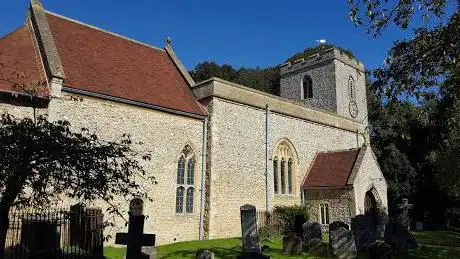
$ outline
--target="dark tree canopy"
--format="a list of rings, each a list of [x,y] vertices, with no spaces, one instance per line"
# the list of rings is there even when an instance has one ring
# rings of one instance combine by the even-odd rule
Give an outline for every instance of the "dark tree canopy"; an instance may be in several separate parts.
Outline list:
[[[217,77],[252,88],[262,91],[277,95],[279,95],[280,70],[278,66],[263,68],[244,68],[244,67],[237,69],[228,64],[220,65],[214,62],[205,61],[198,64],[190,73],[192,77],[197,83],[213,77]],[[322,44],[315,47],[309,47],[300,52],[299,51],[285,61],[292,61],[303,58],[307,58],[313,55],[331,48],[336,47],[331,44]],[[351,51],[338,47],[337,48],[351,57],[355,57]]]
[[[35,123],[32,119],[17,119],[7,114],[1,116],[0,125],[0,174],[0,256],[3,251],[9,210],[14,206],[49,206],[52,202],[66,197],[81,201],[103,200],[108,204],[110,213],[119,213],[120,204],[115,202],[115,197],[122,197],[128,200],[134,197],[149,199],[146,189],[136,181],[143,180],[147,182],[155,183],[155,179],[142,168],[142,160],[150,160],[150,155],[137,152],[132,147],[133,143],[129,135],[123,134],[118,141],[106,141],[98,138],[97,135],[84,128],[76,132],[72,130],[69,122],[65,121],[50,122],[44,117],[38,117]]]

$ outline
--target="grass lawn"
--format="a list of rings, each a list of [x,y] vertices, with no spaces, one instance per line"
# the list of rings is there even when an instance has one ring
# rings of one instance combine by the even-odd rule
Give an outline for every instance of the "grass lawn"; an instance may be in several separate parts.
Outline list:
[[[181,242],[157,247],[158,258],[170,259],[177,258],[195,258],[195,253],[200,249],[206,249],[214,252],[216,258],[228,259],[232,258],[236,258],[240,251],[241,241],[239,238],[234,238],[230,239],[220,239],[200,241]],[[409,258],[460,258],[460,232],[448,231],[428,231],[426,232],[413,232],[416,238],[421,247],[418,249],[410,250],[409,254]],[[300,256],[287,256],[282,253],[282,244],[281,240],[274,240],[271,242],[262,242],[261,245],[269,245],[271,249],[268,254],[273,258],[315,258],[305,253]],[[125,252],[124,248],[105,247],[104,252],[107,259],[122,259]],[[327,240],[327,235],[322,238]]]

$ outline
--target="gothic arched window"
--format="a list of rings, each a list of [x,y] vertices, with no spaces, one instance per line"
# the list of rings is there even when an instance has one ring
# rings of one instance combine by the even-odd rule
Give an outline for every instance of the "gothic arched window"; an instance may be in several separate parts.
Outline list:
[[[295,188],[296,177],[295,170],[296,169],[295,165],[296,157],[294,148],[290,142],[286,140],[281,140],[276,146],[274,151],[273,168],[273,188],[275,194],[286,194],[290,195],[294,194]]]
[[[348,82],[348,88],[350,101],[355,101],[356,99],[356,89],[355,82],[352,76],[350,76]]]
[[[196,165],[195,160],[195,155],[191,147],[187,145],[183,149],[180,155],[178,162],[176,188],[176,213],[193,213],[194,204],[195,180],[195,169]]]
[[[273,162],[273,166],[274,178],[273,176],[274,184],[274,192],[277,193],[279,192],[278,181],[278,173],[277,175],[278,169],[278,161],[276,157],[275,158]]]
[[[293,186],[292,181],[292,159],[290,158],[288,162],[288,178],[287,176],[288,182],[288,193],[291,194],[292,194],[292,184]]]
[[[186,203],[186,213],[193,213],[194,195],[194,189],[193,187],[189,187],[187,190]]]
[[[281,193],[284,194],[286,193],[286,183],[285,179],[286,181],[285,170],[285,161],[283,158],[281,161],[280,169],[281,173],[280,171],[281,177]]]
[[[303,79],[303,99],[313,98],[313,84],[312,79],[310,76],[306,75]]]

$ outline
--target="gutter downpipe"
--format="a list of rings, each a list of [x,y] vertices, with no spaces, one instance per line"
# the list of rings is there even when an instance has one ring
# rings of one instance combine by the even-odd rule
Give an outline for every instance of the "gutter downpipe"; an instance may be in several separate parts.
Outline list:
[[[204,228],[203,227],[204,218],[205,200],[204,202],[205,196],[205,189],[206,169],[206,165],[207,143],[207,134],[208,118],[206,117],[203,122],[203,142],[202,151],[201,182],[201,193],[200,206],[199,227],[199,240],[203,240],[203,232]]]
[[[266,123],[265,128],[266,134],[266,138],[265,142],[266,146],[266,166],[265,170],[266,182],[266,210],[268,213],[270,206],[270,199],[269,182],[270,184],[269,177],[269,154],[270,150],[269,133],[269,122],[270,108],[267,103],[266,108]]]

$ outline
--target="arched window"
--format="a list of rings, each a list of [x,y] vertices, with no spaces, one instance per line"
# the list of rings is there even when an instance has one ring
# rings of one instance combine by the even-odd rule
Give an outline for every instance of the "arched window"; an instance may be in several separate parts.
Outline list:
[[[185,158],[183,157],[182,156],[179,160],[178,164],[177,177],[177,184],[184,184],[185,165]]]
[[[193,213],[194,195],[194,189],[195,188],[191,187],[187,189],[186,204],[186,213]]]
[[[348,81],[348,85],[349,95],[350,101],[355,101],[356,99],[356,92],[355,94],[356,89],[355,82],[352,76],[350,76]]]
[[[310,76],[306,75],[303,80],[303,99],[313,98],[313,84],[312,79]]]
[[[288,164],[288,178],[287,176],[288,182],[288,193],[291,194],[292,194],[292,184],[293,186],[292,181],[292,159],[289,159]]]
[[[277,175],[278,169],[278,161],[276,157],[275,158],[273,162],[273,168],[274,176],[273,174],[274,178],[273,176],[274,184],[274,192],[277,194],[279,192],[278,183],[278,173]]]
[[[286,194],[290,195],[294,194],[295,190],[296,175],[295,172],[296,169],[295,165],[296,157],[294,148],[290,142],[286,140],[282,140],[276,145],[274,150],[273,169],[273,189],[275,194]]]
[[[176,213],[183,213],[184,195],[184,188],[182,187],[178,187],[176,193]]]
[[[190,158],[188,163],[187,178],[187,185],[193,185],[194,183],[194,171],[195,163],[194,158]]]
[[[181,152],[180,157],[178,161],[176,189],[176,213],[193,213],[194,209],[195,176],[195,172],[196,162],[194,153],[191,147],[187,145]],[[185,177],[185,173],[187,174]]]
[[[286,185],[285,178],[286,180],[285,173],[285,160],[283,159],[282,158],[280,167],[281,171],[281,193],[284,194],[286,193]]]

